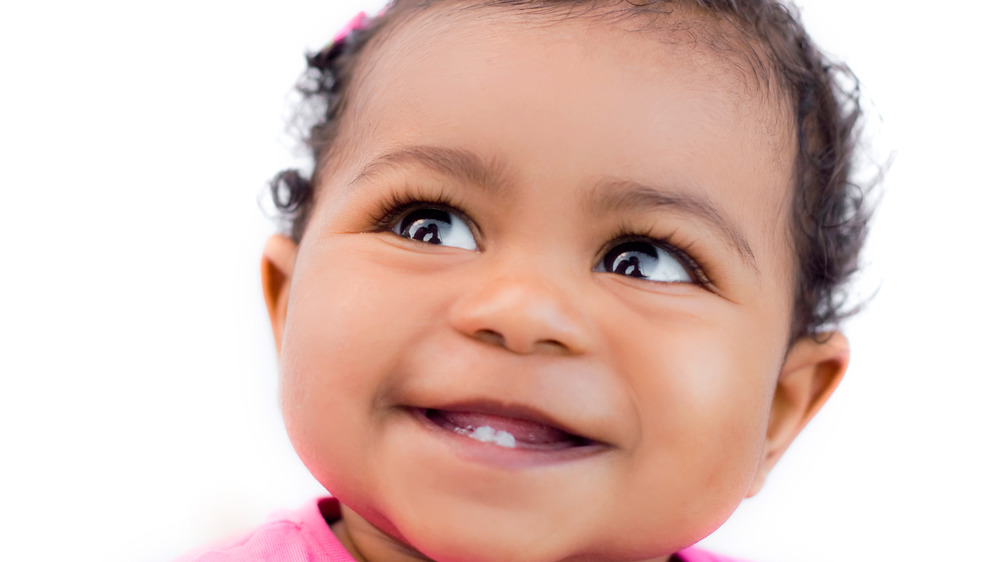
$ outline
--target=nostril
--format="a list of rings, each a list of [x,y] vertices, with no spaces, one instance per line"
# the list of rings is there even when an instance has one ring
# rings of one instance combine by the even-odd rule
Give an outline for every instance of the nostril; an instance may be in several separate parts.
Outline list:
[[[475,332],[476,339],[488,344],[506,348],[506,342],[504,336],[500,333],[494,330],[486,329],[480,329]]]
[[[479,341],[488,345],[499,347],[518,353],[531,353],[546,350],[550,352],[562,353],[567,351],[567,346],[558,340],[552,339],[547,339],[536,341],[530,341],[520,342],[514,339],[508,339],[501,333],[497,331],[489,329],[482,329],[475,332],[475,338]]]
[[[538,347],[545,347],[553,349],[553,350],[562,352],[567,350],[567,346],[561,342],[557,340],[553,339],[547,339],[537,343]]]

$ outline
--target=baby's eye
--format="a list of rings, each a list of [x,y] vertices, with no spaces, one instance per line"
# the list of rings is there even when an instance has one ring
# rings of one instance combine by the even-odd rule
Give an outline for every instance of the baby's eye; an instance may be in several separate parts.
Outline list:
[[[600,272],[608,272],[653,281],[673,283],[692,283],[692,278],[687,269],[680,259],[672,255],[662,248],[649,242],[641,241],[630,241],[615,245],[608,251],[595,269]]]
[[[452,212],[437,208],[429,207],[420,207],[404,213],[392,228],[393,232],[405,238],[427,243],[470,250],[477,250],[477,245],[470,229],[464,220]]]

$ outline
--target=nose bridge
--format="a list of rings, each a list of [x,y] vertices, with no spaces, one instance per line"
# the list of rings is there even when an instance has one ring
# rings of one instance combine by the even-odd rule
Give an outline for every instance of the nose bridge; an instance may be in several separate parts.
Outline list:
[[[450,311],[451,324],[459,331],[482,342],[503,347],[517,354],[548,352],[564,354],[577,354],[586,351],[590,344],[590,326],[575,284],[581,281],[570,265],[560,260],[549,260],[543,255],[495,258],[480,274],[469,279],[465,292],[453,305]]]

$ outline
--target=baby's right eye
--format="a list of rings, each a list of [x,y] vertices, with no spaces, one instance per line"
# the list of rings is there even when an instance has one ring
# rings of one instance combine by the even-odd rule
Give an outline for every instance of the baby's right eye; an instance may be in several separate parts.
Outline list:
[[[403,213],[392,227],[392,231],[404,238],[415,240],[421,242],[470,250],[478,249],[477,245],[471,230],[464,220],[454,213],[443,209],[432,207],[418,207]]]

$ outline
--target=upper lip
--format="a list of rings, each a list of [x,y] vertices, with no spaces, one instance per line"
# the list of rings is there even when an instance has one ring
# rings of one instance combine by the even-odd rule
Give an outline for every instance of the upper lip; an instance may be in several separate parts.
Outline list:
[[[571,436],[600,444],[605,442],[591,435],[584,434],[578,429],[555,418],[546,412],[530,405],[509,403],[488,399],[455,402],[417,407],[424,410],[434,410],[460,412],[471,412],[522,420],[550,426]]]

